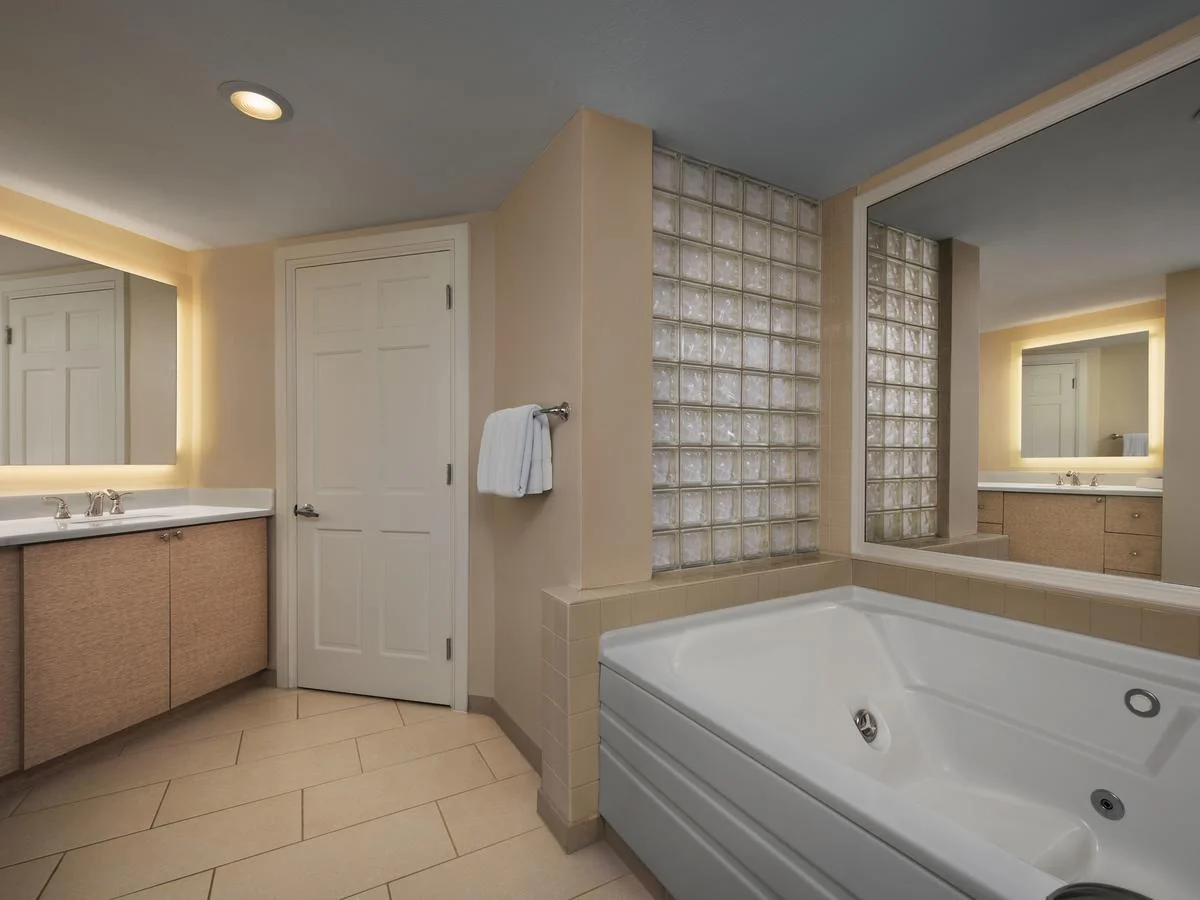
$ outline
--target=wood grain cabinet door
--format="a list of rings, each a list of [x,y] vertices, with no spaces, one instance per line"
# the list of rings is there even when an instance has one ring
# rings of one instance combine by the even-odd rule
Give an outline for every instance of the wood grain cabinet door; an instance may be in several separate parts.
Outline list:
[[[169,545],[161,531],[37,544],[23,548],[24,766],[33,766],[166,711],[169,703]]]
[[[21,768],[21,631],[19,550],[15,548],[0,549],[0,777]]]
[[[171,616],[171,707],[175,707],[267,667],[267,579],[268,571],[266,522],[265,518],[187,527],[173,532],[170,548]]]
[[[1004,492],[1004,534],[1009,536],[1009,560],[1014,561],[1096,572],[1104,571],[1105,519],[1105,497],[1099,496]]]

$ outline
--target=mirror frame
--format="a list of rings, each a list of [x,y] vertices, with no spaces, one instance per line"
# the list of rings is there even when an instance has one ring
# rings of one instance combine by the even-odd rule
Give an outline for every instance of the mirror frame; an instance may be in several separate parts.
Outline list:
[[[932,571],[961,575],[1193,609],[1200,607],[1200,588],[1008,561],[961,556],[868,543],[865,539],[867,230],[868,211],[871,206],[1200,59],[1200,19],[1193,19],[1143,45],[970,130],[960,144],[953,139],[913,158],[911,167],[889,177],[889,171],[871,181],[852,200],[851,229],[851,301],[852,325],[850,550],[853,557],[899,566],[915,566]],[[1157,447],[1161,466],[1162,429],[1160,397]],[[1157,364],[1161,366],[1163,354],[1160,340]]]

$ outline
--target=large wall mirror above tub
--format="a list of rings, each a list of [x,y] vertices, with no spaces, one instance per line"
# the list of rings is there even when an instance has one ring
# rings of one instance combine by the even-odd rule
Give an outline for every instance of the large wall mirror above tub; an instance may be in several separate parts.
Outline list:
[[[1192,537],[1200,530],[1200,489],[1193,488],[1195,459],[1200,458],[1195,392],[1200,380],[1200,185],[1195,161],[1200,158],[1200,62],[1191,62],[915,185],[862,201],[866,249],[860,317],[863,364],[863,543],[1029,564],[1061,570],[1200,586],[1200,568]]]
[[[0,319],[4,337],[0,381],[0,465],[170,465],[176,462],[177,332],[177,288],[0,235]]]

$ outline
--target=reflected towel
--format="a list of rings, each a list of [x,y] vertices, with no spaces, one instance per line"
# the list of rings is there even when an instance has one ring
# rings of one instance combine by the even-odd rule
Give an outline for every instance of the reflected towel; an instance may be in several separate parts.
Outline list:
[[[1125,433],[1123,441],[1123,455],[1127,457],[1141,457],[1148,456],[1148,433]]]

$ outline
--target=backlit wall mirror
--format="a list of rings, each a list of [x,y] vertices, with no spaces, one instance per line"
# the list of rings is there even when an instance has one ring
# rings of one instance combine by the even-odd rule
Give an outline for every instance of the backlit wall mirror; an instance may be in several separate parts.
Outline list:
[[[177,300],[175,287],[5,237],[0,237],[0,323],[3,327],[3,363],[0,368],[0,463],[8,465],[174,464],[176,457]]]
[[[1200,507],[1169,501],[1173,483],[1186,489],[1193,459],[1200,458],[1200,428],[1193,427],[1200,358],[1192,346],[1200,330],[1200,126],[1200,63],[1192,63],[868,207],[867,211],[864,538],[870,542],[1186,584],[1200,584],[1200,567],[1177,537],[1200,531]]]

